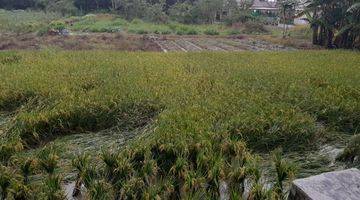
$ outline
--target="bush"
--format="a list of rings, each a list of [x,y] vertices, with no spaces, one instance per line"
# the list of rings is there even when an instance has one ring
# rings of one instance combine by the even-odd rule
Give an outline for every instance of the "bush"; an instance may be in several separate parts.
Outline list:
[[[173,33],[169,30],[160,30],[162,29],[158,30],[158,29],[154,31],[154,35],[155,34],[167,35]]]
[[[220,34],[217,30],[213,29],[208,29],[204,31],[204,34],[209,35],[219,35]]]
[[[247,22],[243,24],[244,28],[243,27],[243,32],[249,34],[255,34],[264,33],[268,33],[268,31],[262,23],[256,22]]]
[[[160,32],[162,33],[160,34],[164,35],[168,35],[172,33],[170,30],[164,30]]]
[[[191,29],[187,31],[186,34],[189,35],[197,35],[198,33],[195,29]]]
[[[241,31],[237,29],[232,29],[228,31],[227,34],[230,35],[237,35],[241,34]]]
[[[253,16],[249,13],[245,12],[240,12],[242,13],[236,13],[232,15],[227,17],[225,20],[225,24],[228,26],[230,26],[234,24],[235,23],[244,23],[255,20],[255,17]]]
[[[175,33],[178,35],[185,35],[185,32],[181,30],[179,30]]]
[[[134,18],[131,22],[131,24],[142,24],[145,22],[143,20],[136,18],[135,20]]]
[[[135,31],[137,35],[138,34],[149,34],[149,31],[141,29]]]
[[[64,30],[66,27],[66,26],[65,22],[61,21],[54,21],[50,23],[48,28],[53,30],[60,31]]]

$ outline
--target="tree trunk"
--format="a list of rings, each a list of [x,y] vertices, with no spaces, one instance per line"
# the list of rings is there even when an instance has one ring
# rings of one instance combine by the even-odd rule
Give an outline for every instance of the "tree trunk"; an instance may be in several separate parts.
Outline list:
[[[312,38],[312,42],[314,45],[318,45],[319,43],[318,35],[319,35],[318,25],[313,25],[312,27],[313,33]]]
[[[320,26],[320,33],[318,43],[319,45],[324,46],[325,41],[324,43],[324,41],[325,37],[323,36],[325,36],[324,33],[324,27],[322,26]]]
[[[338,47],[342,48],[344,47],[345,48],[350,48],[349,44],[348,43],[349,37],[349,33],[348,31],[343,34],[342,35],[341,42],[341,46]]]
[[[328,31],[327,29],[327,48],[332,49],[333,47],[333,43],[334,35],[333,31],[329,29]]]

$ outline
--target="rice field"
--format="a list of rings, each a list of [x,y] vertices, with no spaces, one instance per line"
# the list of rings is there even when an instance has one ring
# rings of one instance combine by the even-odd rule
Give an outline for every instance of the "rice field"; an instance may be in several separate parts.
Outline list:
[[[257,153],[267,153],[281,147],[284,152],[299,152],[318,148],[322,145],[337,139],[334,134],[351,136],[358,133],[360,126],[360,53],[347,51],[242,52],[157,53],[143,52],[85,51],[54,51],[36,51],[0,52],[0,137],[0,159],[4,166],[10,166],[27,156],[37,155],[37,163],[47,176],[42,186],[25,186],[45,196],[59,195],[61,176],[55,173],[60,171],[58,157],[49,146],[55,141],[75,135],[79,138],[105,131],[109,134],[136,133],[129,142],[120,136],[121,143],[111,143],[118,147],[102,149],[103,142],[97,149],[100,155],[97,159],[106,163],[88,167],[88,158],[84,155],[77,157],[77,153],[85,153],[85,149],[74,149],[70,156],[73,161],[73,172],[79,173],[76,183],[81,183],[90,188],[89,199],[100,199],[99,195],[111,190],[110,196],[100,196],[104,199],[124,198],[145,199],[165,198],[216,199],[220,195],[219,188],[224,181],[228,183],[233,198],[241,196],[245,190],[236,186],[245,184],[244,179],[253,179],[253,184],[249,190],[252,199],[281,195],[282,182],[276,182],[272,191],[263,191]],[[285,165],[278,153],[274,153],[275,168],[284,170],[285,179],[292,179],[292,165]],[[36,176],[29,179],[37,183],[40,177]],[[0,177],[7,177],[3,174],[10,170],[6,168]],[[51,195],[43,191],[55,191]],[[89,142],[91,147],[98,144]],[[53,185],[53,190],[45,188]],[[91,181],[85,178],[91,175]],[[55,172],[47,169],[56,168]],[[72,167],[70,162],[66,167]]]

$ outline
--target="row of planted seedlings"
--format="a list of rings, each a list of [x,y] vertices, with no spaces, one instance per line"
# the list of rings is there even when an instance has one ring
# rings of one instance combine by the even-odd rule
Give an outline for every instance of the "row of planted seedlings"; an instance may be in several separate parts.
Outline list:
[[[281,158],[281,150],[274,150],[273,155],[274,169],[268,171],[274,172],[272,177],[261,169],[259,157],[249,152],[244,142],[230,139],[229,134],[213,134],[205,136],[193,135],[187,135],[188,139],[180,137],[176,139],[169,134],[150,138],[146,141],[136,142],[119,152],[105,150],[98,156],[103,163],[95,165],[90,156],[86,153],[76,156],[71,163],[76,171],[76,181],[72,196],[77,197],[81,196],[86,199],[217,199],[221,196],[227,195],[232,199],[285,199],[287,195],[288,182],[294,177],[295,167]],[[0,193],[1,199],[66,199],[63,187],[63,176],[59,171],[59,158],[55,149],[51,147],[44,147],[35,158],[17,158],[14,154],[17,146],[1,145]]]

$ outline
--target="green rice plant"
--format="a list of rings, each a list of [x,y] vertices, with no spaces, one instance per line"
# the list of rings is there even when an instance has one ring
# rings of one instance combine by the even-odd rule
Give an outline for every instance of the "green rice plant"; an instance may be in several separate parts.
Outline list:
[[[98,174],[96,169],[92,166],[90,166],[90,167],[83,171],[82,175],[81,173],[81,178],[83,183],[85,187],[89,189],[90,188],[94,185],[95,181],[99,178],[99,174]]]
[[[285,181],[289,181],[290,182],[295,176],[295,167],[291,164],[282,159],[282,151],[281,149],[277,149],[272,153],[273,155],[273,160],[276,172],[276,181],[274,187],[274,192],[276,195],[278,200],[279,199],[287,199],[287,195],[284,190],[285,186],[284,185]]]
[[[101,181],[101,180],[99,181],[95,181],[95,182],[90,189],[89,187],[88,193],[89,199],[94,200],[100,200],[98,199],[105,200],[109,200],[114,199],[113,194],[112,196],[111,186],[105,181]]]
[[[21,173],[21,174],[23,177],[23,183],[24,185],[28,185],[29,183],[29,176],[32,175],[33,172],[35,167],[35,160],[31,158],[27,158],[27,159],[22,160],[18,166],[19,166]]]
[[[62,178],[60,176],[56,175],[52,175],[47,177],[44,183],[44,190],[43,192],[46,199],[51,200],[61,200],[66,199],[61,187],[61,182]]]
[[[183,157],[178,157],[175,162],[173,166],[170,168],[170,172],[174,174],[174,175],[180,179],[184,180],[186,176],[189,169],[188,162],[187,164],[187,159]]]
[[[2,200],[6,200],[8,196],[10,187],[12,183],[12,176],[9,172],[8,169],[0,165],[0,199]]]
[[[185,194],[195,194],[199,195],[199,193],[203,195],[206,193],[205,188],[206,183],[206,179],[201,173],[191,170],[193,171],[188,172],[186,175],[184,183],[183,189],[185,192]]]
[[[90,158],[88,154],[83,154],[78,156],[72,160],[72,165],[77,171],[76,181],[74,189],[72,195],[74,197],[81,195],[81,187],[84,183],[84,176],[87,170],[89,170],[89,168]]]
[[[58,165],[59,158],[56,153],[54,149],[51,147],[46,147],[41,151],[39,152],[38,157],[38,163],[40,168],[49,175],[51,176],[55,174],[55,170],[57,169]],[[57,182],[55,181],[59,179],[53,178],[55,179],[49,179],[49,180],[51,184]],[[59,178],[61,177],[56,177]]]
[[[142,179],[137,177],[134,177],[130,179],[123,185],[121,192],[121,196],[120,194],[121,199],[140,199],[143,194],[142,191],[144,190],[145,186],[145,184]]]
[[[112,185],[115,195],[115,199],[121,199],[122,194],[122,190],[124,186],[134,175],[134,169],[131,163],[130,159],[129,159],[125,157],[121,157],[117,159],[116,165],[112,166],[114,167],[117,166],[114,169],[108,166],[105,168],[109,168],[106,170],[114,170],[110,172],[112,173],[112,177],[107,177],[105,178],[110,178],[110,182]]]
[[[12,184],[10,191],[11,195],[14,200],[35,199],[34,198],[34,192],[30,186],[21,182],[16,182],[15,180]]]
[[[266,189],[264,185],[260,183],[254,183],[251,188],[249,193],[248,200],[267,200],[271,198],[271,191]]]
[[[0,164],[7,166],[9,163],[12,156],[16,153],[15,150],[14,146],[11,144],[4,144],[0,146]]]
[[[247,164],[246,171],[245,173],[249,175],[248,176],[252,181],[254,184],[259,183],[260,183],[261,178],[262,174],[262,172],[260,164],[260,159],[262,159],[258,156],[253,156],[252,158],[248,160]]]
[[[146,159],[143,163],[142,169],[141,172],[141,176],[143,177],[144,181],[147,185],[148,186],[150,186],[155,183],[156,178],[158,174],[158,169],[159,171],[157,164],[155,160],[151,159]]]
[[[4,53],[3,53],[0,58],[0,63],[4,65],[7,65],[19,63],[21,60],[21,56],[16,53],[17,52],[10,52],[12,51]]]
[[[213,158],[211,158],[210,162],[210,166],[208,171],[207,174],[207,191],[212,197],[213,198],[217,198],[215,197],[219,196],[219,191],[220,181],[224,180],[226,179],[225,164],[224,160],[220,155],[216,155],[216,153]]]
[[[230,183],[230,188],[231,194],[235,195],[237,194],[241,195],[244,193],[245,189],[245,181],[247,177],[247,169],[236,164],[233,164],[228,175],[228,179]]]
[[[118,159],[119,155],[117,153],[108,151],[103,151],[101,155],[101,158],[102,160],[105,164],[105,176],[107,181],[112,182],[113,177],[114,179],[114,174],[116,170],[119,166],[118,165]]]

